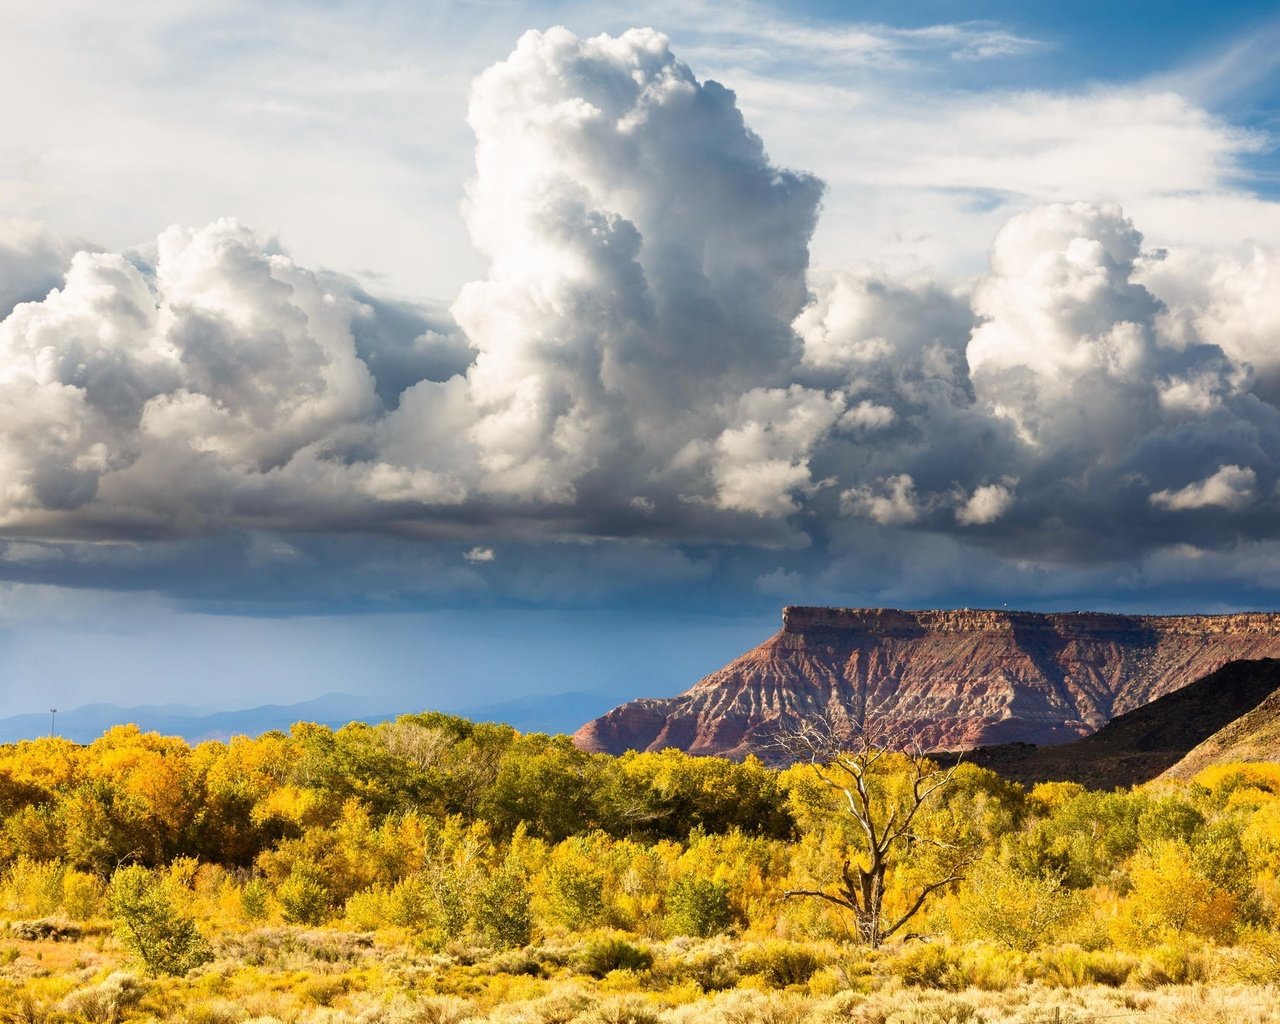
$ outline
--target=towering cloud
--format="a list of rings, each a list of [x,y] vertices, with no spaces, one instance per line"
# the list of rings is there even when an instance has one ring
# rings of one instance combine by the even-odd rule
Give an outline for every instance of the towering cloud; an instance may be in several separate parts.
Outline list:
[[[1275,477],[1277,413],[1250,390],[1250,369],[1219,347],[1176,330],[1166,305],[1137,279],[1145,261],[1141,236],[1116,206],[1078,204],[1044,207],[1015,218],[997,236],[990,273],[975,291],[974,308],[985,320],[973,333],[967,352],[976,400],[992,417],[1012,425],[1022,443],[1017,470],[1046,528],[1050,518],[1136,546],[1168,536],[1165,527],[1149,521],[1150,510],[1213,504],[1223,512],[1238,511],[1244,502],[1169,498],[1169,486],[1207,477],[1229,463],[1234,471],[1272,487]]]
[[[467,218],[475,243],[491,264],[487,279],[465,286],[452,310],[478,352],[467,379],[478,419],[470,431],[484,471],[482,488],[520,500],[571,503],[584,476],[606,500],[670,502],[679,493],[707,498],[723,507],[772,516],[794,510],[791,492],[809,485],[804,453],[822,435],[834,400],[791,384],[799,346],[790,325],[806,301],[805,272],[821,187],[814,178],[771,166],[760,140],[745,126],[732,92],[713,82],[701,83],[672,54],[664,37],[648,30],[582,40],[558,29],[525,34],[511,57],[482,74],[475,85],[469,118],[477,136],[476,176],[468,189]],[[770,480],[746,484],[753,466]]]
[[[1280,249],[1253,243],[1244,252],[1221,255],[1187,252],[1175,254],[1166,267],[1154,268],[1152,287],[1169,289],[1172,324],[1189,340],[1197,340],[1220,347],[1236,366],[1252,370],[1254,381],[1253,390],[1275,404],[1280,398],[1280,268]]]

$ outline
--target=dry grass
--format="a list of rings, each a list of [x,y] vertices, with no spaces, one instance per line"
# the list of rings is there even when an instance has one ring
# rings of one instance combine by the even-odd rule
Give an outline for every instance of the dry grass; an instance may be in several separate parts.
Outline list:
[[[1041,1024],[1057,1020],[1066,1024],[1280,1024],[1274,945],[1257,937],[1235,949],[1172,947],[1142,955],[1064,946],[1024,955],[981,944],[913,943],[873,955],[831,943],[805,944],[772,940],[645,941],[650,956],[608,970],[583,960],[583,940],[502,952],[457,944],[444,951],[420,950],[408,934],[270,927],[218,936],[216,961],[184,978],[146,978],[128,967],[115,944],[91,926],[73,939],[12,938],[0,945],[0,1024],[512,1024]]]

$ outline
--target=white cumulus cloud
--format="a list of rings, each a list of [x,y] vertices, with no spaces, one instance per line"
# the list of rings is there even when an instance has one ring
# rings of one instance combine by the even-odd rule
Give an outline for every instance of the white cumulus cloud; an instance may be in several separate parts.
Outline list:
[[[985,525],[996,521],[1008,510],[1015,498],[1012,489],[1004,484],[986,484],[976,488],[956,510],[955,517],[960,526]]]
[[[478,418],[470,431],[484,472],[482,488],[522,500],[570,503],[587,473],[613,475],[630,463],[630,476],[670,473],[691,439],[713,440],[732,427],[722,416],[737,411],[730,397],[786,382],[799,347],[789,324],[804,305],[808,242],[822,189],[814,178],[774,167],[739,112],[732,92],[713,82],[702,83],[672,54],[666,37],[647,29],[581,40],[564,29],[526,33],[511,56],[478,77],[469,116],[477,137],[476,176],[468,187],[467,218],[475,244],[491,263],[487,277],[464,287],[452,310],[479,354],[467,378]],[[755,502],[720,484],[730,507],[788,509],[790,501]]]
[[[882,481],[880,487],[863,486],[847,489],[841,496],[841,507],[844,514],[866,517],[884,526],[897,526],[912,524],[920,517],[921,511],[912,477],[907,474],[898,474]]]
[[[1234,465],[1223,465],[1211,476],[1175,491],[1161,490],[1150,495],[1150,503],[1159,508],[1176,511],[1217,507],[1231,511],[1239,510],[1254,501],[1257,475],[1251,468]]]
[[[809,390],[793,385],[788,389],[756,389],[741,397],[732,415],[732,424],[716,440],[713,464],[717,504],[724,509],[749,512],[764,516],[785,516],[798,510],[792,495],[812,492],[809,453],[837,421],[844,407],[843,397]]]

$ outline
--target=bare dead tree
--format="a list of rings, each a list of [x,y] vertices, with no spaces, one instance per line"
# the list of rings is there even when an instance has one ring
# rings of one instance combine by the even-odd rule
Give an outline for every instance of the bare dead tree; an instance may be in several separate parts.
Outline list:
[[[842,805],[858,827],[862,842],[842,863],[839,885],[833,889],[794,889],[785,891],[784,898],[817,898],[851,912],[859,938],[874,949],[895,934],[921,910],[930,895],[960,880],[973,857],[969,849],[919,834],[914,827],[922,808],[953,781],[959,762],[944,770],[926,757],[917,738],[905,730],[894,730],[887,719],[859,714],[860,722],[834,718],[829,714],[816,714],[799,721],[779,735],[777,743],[792,761],[811,763],[820,781],[840,796]],[[925,843],[948,850],[937,876],[919,886],[901,912],[887,921],[883,915],[886,875],[919,845]],[[877,793],[872,781],[887,755],[902,754],[898,767],[907,774],[899,792],[892,796]]]

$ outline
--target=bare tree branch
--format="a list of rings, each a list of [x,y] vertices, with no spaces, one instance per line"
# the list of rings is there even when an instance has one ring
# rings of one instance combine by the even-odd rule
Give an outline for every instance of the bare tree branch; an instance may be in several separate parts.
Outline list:
[[[971,859],[962,847],[931,837],[920,837],[912,826],[926,804],[953,782],[959,763],[943,771],[927,758],[917,735],[868,709],[863,701],[858,721],[839,721],[829,712],[801,720],[779,733],[775,744],[794,762],[810,763],[818,779],[830,790],[843,796],[842,803],[866,842],[856,858],[845,858],[840,871],[841,884],[834,892],[820,889],[789,889],[783,898],[817,898],[851,912],[860,937],[874,948],[894,934],[922,909],[930,895],[960,880]],[[918,842],[956,851],[957,856],[943,868],[944,876],[921,885],[902,915],[886,928],[882,919],[886,877]],[[885,757],[894,752],[905,758],[906,789],[895,796],[882,793],[883,783],[873,783]]]

